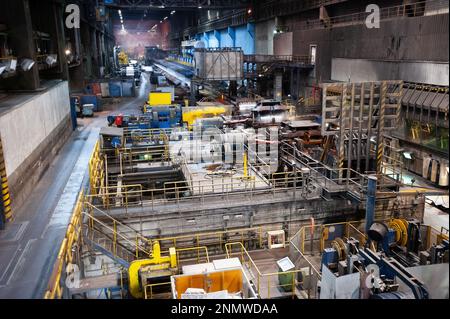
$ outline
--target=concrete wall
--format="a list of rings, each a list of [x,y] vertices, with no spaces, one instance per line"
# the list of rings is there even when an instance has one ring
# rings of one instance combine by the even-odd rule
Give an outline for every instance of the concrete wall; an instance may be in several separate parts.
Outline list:
[[[33,189],[35,184],[50,164],[54,156],[64,144],[72,132],[70,113],[68,82],[62,81],[40,94],[35,94],[24,97],[19,96],[10,100],[13,102],[18,98],[21,102],[9,107],[6,111],[0,113],[0,132],[2,139],[7,174],[13,205],[18,207]]]
[[[16,169],[36,148],[60,123],[70,112],[70,104],[69,97],[68,82],[64,81],[47,91],[32,98],[20,105],[15,106],[10,110],[0,115],[0,132],[2,137],[6,166],[6,170],[9,177]]]
[[[331,29],[303,30],[294,31],[293,38],[293,54],[298,55],[309,54],[311,44],[317,44],[317,51],[315,76],[320,81],[331,80],[332,58],[398,61],[418,62],[420,61],[448,63],[449,48],[448,39],[448,13],[440,15],[388,20],[382,21],[380,29],[367,29],[363,24],[344,26],[335,26]],[[409,74],[413,75],[415,71],[410,69]]]
[[[265,21],[261,22],[255,24],[255,54],[274,54],[274,31],[276,26],[275,19]]]
[[[289,32],[285,33],[280,33],[275,35],[273,41],[273,54],[276,55],[292,55],[293,53],[293,34],[292,32]]]
[[[353,82],[368,81],[391,80],[401,79],[405,81],[449,86],[449,67],[448,63],[418,62],[403,62],[357,59],[333,58],[332,63],[331,80],[336,81],[349,81]]]

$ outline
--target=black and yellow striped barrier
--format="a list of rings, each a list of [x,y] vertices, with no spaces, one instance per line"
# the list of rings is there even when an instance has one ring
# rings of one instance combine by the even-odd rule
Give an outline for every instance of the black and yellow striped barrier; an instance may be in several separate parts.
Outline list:
[[[2,142],[0,137],[0,220],[0,228],[6,222],[11,220],[12,218],[11,200],[9,190],[5,164],[4,160]]]

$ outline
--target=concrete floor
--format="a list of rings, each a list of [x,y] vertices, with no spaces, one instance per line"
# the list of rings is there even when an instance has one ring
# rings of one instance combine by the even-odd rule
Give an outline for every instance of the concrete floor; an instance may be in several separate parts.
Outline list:
[[[14,221],[8,224],[6,229],[0,233],[0,298],[42,298],[47,286],[48,281],[69,221],[78,193],[86,184],[88,180],[87,175],[88,160],[97,139],[100,127],[107,125],[106,118],[111,113],[135,111],[144,101],[149,89],[147,88],[139,91],[139,97],[128,99],[123,99],[120,104],[114,106],[115,111],[106,111],[98,113],[91,119],[78,119],[79,126],[55,158],[48,170],[36,186],[34,191],[25,204],[14,212]],[[145,86],[149,85],[144,82]]]

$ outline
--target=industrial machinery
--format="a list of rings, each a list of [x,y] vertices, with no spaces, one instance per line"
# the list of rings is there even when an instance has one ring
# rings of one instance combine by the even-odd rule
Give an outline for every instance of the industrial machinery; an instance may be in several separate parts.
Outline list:
[[[153,91],[149,93],[148,101],[143,105],[155,106],[166,105],[170,105],[172,102],[172,94],[169,92],[161,92]],[[145,109],[144,112],[145,114]]]
[[[111,127],[102,127],[99,134],[100,136],[100,147],[103,149],[114,149],[118,148],[123,147],[125,140],[124,142],[124,137],[123,128]]]
[[[156,46],[147,46],[149,47],[145,47],[145,61],[146,65],[151,65],[154,61],[159,60],[161,60],[167,57],[167,52],[163,50]]]
[[[128,55],[123,51],[121,51],[117,54],[118,58],[119,65],[127,65],[129,64],[128,59]]]
[[[198,119],[210,118],[219,116],[226,113],[226,111],[225,107],[192,107],[185,110],[183,112],[183,123],[187,123],[188,129],[192,130],[195,123]]]
[[[235,115],[247,116],[251,116],[252,112],[252,111],[257,105],[257,101],[250,99],[238,99],[236,102],[235,111]]]
[[[402,264],[407,267],[430,264],[443,263],[448,263],[449,253],[449,243],[448,238],[439,238],[437,245],[433,245],[428,251],[424,250],[422,246],[422,233],[420,223],[416,220],[393,219],[386,223],[376,222],[372,224],[367,234],[371,240],[377,243],[378,247],[388,256],[392,256]]]
[[[170,277],[178,273],[176,251],[173,247],[169,248],[169,256],[162,256],[159,242],[155,241],[152,246],[152,251],[149,259],[136,260],[131,263],[128,270],[129,290],[131,295],[135,298],[145,298],[147,287],[170,281]]]
[[[253,121],[253,126],[256,127],[273,126],[277,126],[282,122],[288,119],[289,113],[290,108],[286,106],[282,105],[278,102],[274,100],[263,100],[258,103],[256,107],[251,110]]]
[[[182,113],[180,105],[163,105],[159,106],[154,106],[146,107],[146,113],[150,120],[150,128],[171,128],[180,126],[182,118]]]
[[[180,105],[176,104],[172,104],[172,92],[158,92],[154,91],[150,92],[148,100],[143,107],[143,112],[148,119],[150,124],[148,128],[170,128],[177,127],[181,126],[182,120],[182,109]]]
[[[432,244],[430,248],[426,250],[422,245],[421,236],[421,231],[430,232],[430,227],[421,227],[417,220],[392,219],[388,223],[374,222],[368,231],[369,242],[363,243],[353,237],[347,238],[336,237],[331,240],[329,247],[324,249],[321,262],[322,276],[321,288],[326,298],[334,298],[329,289],[332,285],[337,291],[338,279],[348,276],[345,288],[353,287],[353,298],[398,299],[430,299],[430,288],[413,273],[416,267],[427,267],[437,264],[448,263],[449,244],[448,237],[441,235],[436,244]],[[430,267],[427,272],[433,271]],[[330,273],[334,275],[330,277]]]
[[[293,141],[297,144],[298,149],[315,158],[315,151],[320,151],[323,143],[323,137],[320,128],[321,124],[315,120],[307,117],[296,120],[282,122],[280,126],[280,139],[285,140]]]
[[[130,130],[145,130],[151,128],[151,117],[144,115],[113,115],[107,117],[108,122],[109,126],[124,127]]]

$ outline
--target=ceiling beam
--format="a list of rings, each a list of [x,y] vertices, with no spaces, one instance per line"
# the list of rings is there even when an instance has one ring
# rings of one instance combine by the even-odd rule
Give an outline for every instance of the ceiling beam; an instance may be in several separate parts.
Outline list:
[[[107,4],[105,5],[112,8],[121,9],[131,8],[136,9],[167,10],[171,10],[173,9],[178,10],[207,9],[233,9],[246,7],[250,4],[250,0],[119,0],[114,4]]]

